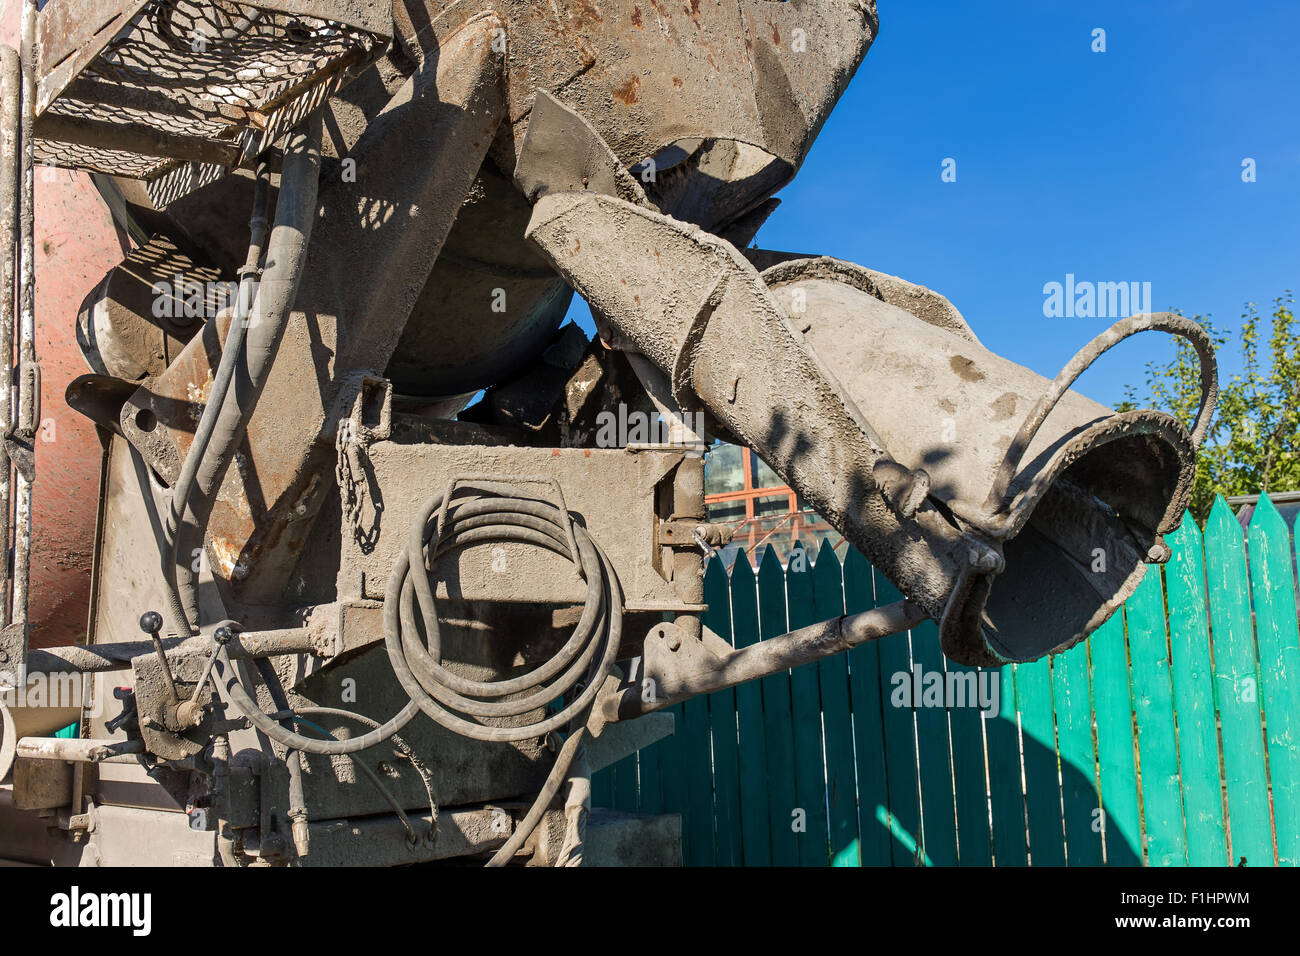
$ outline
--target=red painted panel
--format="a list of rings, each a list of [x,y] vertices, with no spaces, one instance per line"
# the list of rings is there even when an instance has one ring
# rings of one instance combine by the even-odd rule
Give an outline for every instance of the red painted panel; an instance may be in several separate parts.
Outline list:
[[[33,540],[31,591],[32,642],[35,647],[84,641],[90,590],[90,572],[97,508],[100,447],[93,425],[66,405],[63,395],[70,380],[89,371],[75,342],[75,321],[82,300],[129,251],[129,244],[114,222],[87,174],[37,167],[35,180],[36,348],[42,371],[42,428],[36,440],[36,482],[33,489]],[[16,47],[20,4],[14,0],[0,3],[0,37]]]

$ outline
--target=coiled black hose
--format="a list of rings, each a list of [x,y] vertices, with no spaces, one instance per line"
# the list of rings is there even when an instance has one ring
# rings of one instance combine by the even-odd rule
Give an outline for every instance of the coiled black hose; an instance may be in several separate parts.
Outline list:
[[[617,657],[622,627],[622,595],[612,565],[585,531],[552,503],[524,498],[488,496],[450,506],[441,535],[433,518],[442,508],[442,495],[425,503],[413,527],[408,547],[398,556],[388,582],[384,605],[385,642],[394,671],[411,701],[387,723],[358,737],[334,741],[314,739],[287,729],[261,710],[241,683],[224,646],[219,650],[214,678],[221,693],[263,733],[285,746],[308,753],[334,755],[353,753],[392,737],[421,709],[444,728],[483,741],[515,741],[543,735],[584,717]],[[587,584],[586,603],[569,640],[553,657],[528,673],[500,681],[473,681],[452,674],[440,665],[440,638],[430,572],[425,569],[426,548],[434,563],[447,553],[475,544],[514,541],[533,544],[573,560],[570,533],[577,548],[577,563]],[[570,699],[556,714],[527,724],[510,726],[482,722],[522,716],[567,695]],[[420,643],[420,625],[429,647]]]
[[[514,741],[540,736],[565,726],[588,710],[617,657],[622,627],[622,597],[612,565],[587,533],[556,505],[540,500],[490,495],[450,506],[441,532],[434,517],[442,511],[442,495],[427,501],[414,525],[407,549],[398,557],[387,585],[384,612],[386,641],[394,673],[412,701],[439,725],[470,738],[487,741]],[[576,562],[588,588],[582,614],[567,643],[549,660],[525,674],[499,681],[474,681],[453,674],[439,664],[440,638],[431,575],[425,568],[426,548],[434,564],[447,554],[470,545],[507,541],[533,544]],[[568,704],[549,716],[527,724],[505,725],[485,723],[483,719],[517,718],[567,695]],[[579,553],[573,555],[569,531]],[[421,625],[429,649],[420,640]]]

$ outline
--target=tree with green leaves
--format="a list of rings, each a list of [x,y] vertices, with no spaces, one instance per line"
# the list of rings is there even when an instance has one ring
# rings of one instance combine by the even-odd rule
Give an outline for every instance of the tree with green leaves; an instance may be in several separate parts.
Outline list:
[[[1243,360],[1242,371],[1221,384],[1218,407],[1197,458],[1191,510],[1203,522],[1217,494],[1228,495],[1300,490],[1300,326],[1295,318],[1293,294],[1289,291],[1274,300],[1271,315],[1265,320],[1252,302],[1247,304],[1238,338]],[[1192,344],[1179,338],[1173,358],[1165,363],[1151,362],[1146,365],[1146,394],[1140,402],[1137,387],[1128,386],[1120,411],[1144,406],[1155,407],[1173,414],[1190,427],[1200,401],[1199,362]],[[1206,318],[1195,316],[1220,350],[1229,338]]]

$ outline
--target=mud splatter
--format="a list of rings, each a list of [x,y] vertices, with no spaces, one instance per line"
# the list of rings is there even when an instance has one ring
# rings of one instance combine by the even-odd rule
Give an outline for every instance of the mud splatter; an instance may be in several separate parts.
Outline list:
[[[1003,421],[1013,416],[1016,410],[1017,396],[1011,392],[1005,392],[989,405],[994,414],[993,421]]]

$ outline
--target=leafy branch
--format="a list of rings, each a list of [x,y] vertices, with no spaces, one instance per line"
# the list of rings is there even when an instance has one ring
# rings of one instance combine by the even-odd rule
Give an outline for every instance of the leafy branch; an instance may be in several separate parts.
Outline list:
[[[1273,300],[1271,314],[1264,318],[1253,302],[1247,304],[1238,338],[1243,362],[1242,372],[1221,383],[1218,407],[1197,458],[1191,509],[1198,519],[1204,520],[1216,496],[1300,489],[1300,325],[1296,319],[1291,291]],[[1128,385],[1120,410],[1129,410],[1144,405],[1167,411],[1191,427],[1200,401],[1199,361],[1191,344],[1179,338],[1173,358],[1167,363],[1148,362],[1145,374],[1145,395],[1140,401],[1137,388]],[[1195,316],[1220,350],[1228,341],[1227,335],[1213,325],[1207,317]]]

